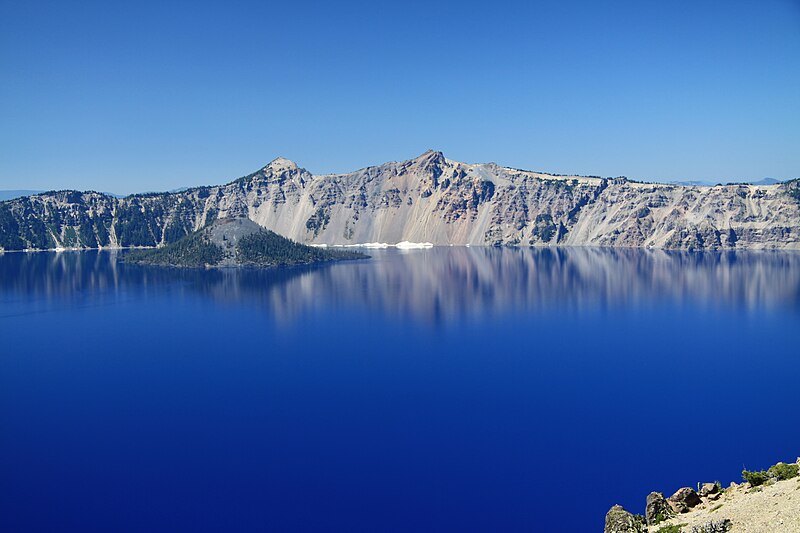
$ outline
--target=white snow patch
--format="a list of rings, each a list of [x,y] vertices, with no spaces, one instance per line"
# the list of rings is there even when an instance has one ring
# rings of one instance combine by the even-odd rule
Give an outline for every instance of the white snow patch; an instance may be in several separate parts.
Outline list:
[[[348,244],[332,244],[331,247],[358,248],[383,249],[391,248],[404,249],[425,249],[434,247],[434,243],[426,242],[419,243],[407,241],[402,241],[395,244],[375,242]],[[328,246],[326,245],[310,245],[313,246]]]
[[[433,244],[429,242],[418,243],[407,241],[403,241],[394,245],[399,249],[415,249],[432,248]]]

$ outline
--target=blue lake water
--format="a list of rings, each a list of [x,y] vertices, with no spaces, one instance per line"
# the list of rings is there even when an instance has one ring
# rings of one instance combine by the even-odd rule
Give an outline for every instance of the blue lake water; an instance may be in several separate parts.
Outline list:
[[[125,265],[112,252],[4,254],[0,262],[0,531],[499,531],[602,532],[604,514],[615,502],[641,513],[649,490],[668,492],[701,481],[738,481],[741,467],[760,468],[798,456],[800,389],[800,254],[763,252],[690,254],[640,250],[438,248],[408,252],[376,251],[371,260],[317,267],[266,270],[186,271]]]

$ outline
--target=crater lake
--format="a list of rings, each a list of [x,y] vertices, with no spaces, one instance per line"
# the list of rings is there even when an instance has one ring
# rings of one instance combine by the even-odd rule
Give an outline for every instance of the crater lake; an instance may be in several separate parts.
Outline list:
[[[797,456],[800,354],[800,254],[781,252],[671,252],[635,249],[438,247],[426,250],[369,250],[372,259],[310,267],[255,269],[174,269],[124,264],[116,252],[7,253],[0,256],[0,531],[496,531],[601,532],[605,513],[615,502],[641,514],[649,491],[670,492],[697,481],[740,481],[738,467],[759,468]]]

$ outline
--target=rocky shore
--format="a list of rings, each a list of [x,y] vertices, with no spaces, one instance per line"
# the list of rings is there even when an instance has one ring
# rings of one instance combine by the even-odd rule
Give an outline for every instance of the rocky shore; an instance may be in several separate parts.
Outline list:
[[[756,472],[743,471],[744,482],[740,484],[734,482],[724,489],[719,482],[698,484],[698,490],[683,486],[668,497],[659,492],[651,492],[645,499],[644,515],[634,514],[617,505],[613,506],[606,515],[604,533],[795,533],[800,532],[800,457],[797,462],[790,464],[778,463],[766,471]]]

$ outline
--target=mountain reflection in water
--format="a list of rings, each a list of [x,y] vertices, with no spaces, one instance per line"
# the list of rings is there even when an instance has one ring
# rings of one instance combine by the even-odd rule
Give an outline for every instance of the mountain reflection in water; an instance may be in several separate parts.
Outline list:
[[[291,321],[318,306],[359,309],[436,325],[458,320],[525,312],[544,312],[555,309],[575,311],[686,302],[713,307],[774,308],[797,310],[800,303],[800,254],[783,252],[748,252],[694,253],[631,249],[574,248],[474,248],[456,247],[404,252],[377,250],[370,260],[316,266],[266,269],[186,270],[129,265],[118,261],[118,252],[33,253],[10,253],[0,256],[0,289],[6,299],[18,293],[26,298],[69,301],[106,293],[122,297],[129,291],[158,294],[166,290],[201,294],[218,302],[257,304],[279,321]]]

